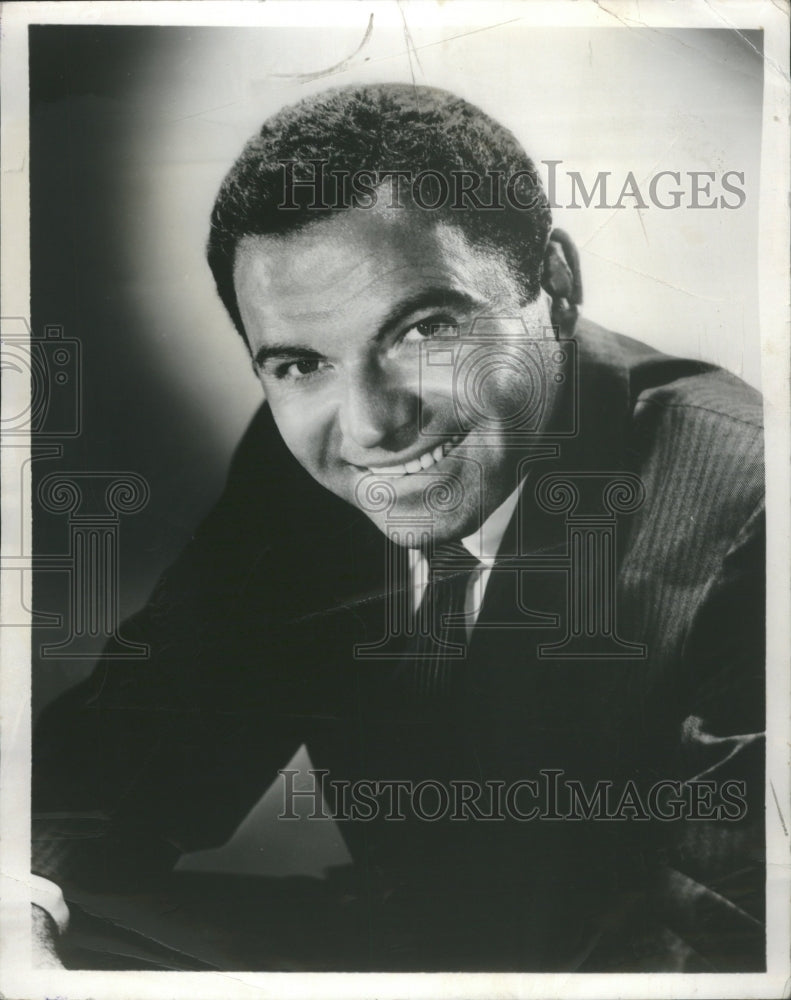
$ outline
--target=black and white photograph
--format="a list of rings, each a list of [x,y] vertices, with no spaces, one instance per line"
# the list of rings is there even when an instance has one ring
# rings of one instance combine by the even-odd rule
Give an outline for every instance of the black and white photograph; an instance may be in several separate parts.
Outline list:
[[[2,5],[2,415],[0,992],[18,998],[243,997],[782,997],[791,981],[789,474],[789,4],[383,0],[187,3],[15,3]]]

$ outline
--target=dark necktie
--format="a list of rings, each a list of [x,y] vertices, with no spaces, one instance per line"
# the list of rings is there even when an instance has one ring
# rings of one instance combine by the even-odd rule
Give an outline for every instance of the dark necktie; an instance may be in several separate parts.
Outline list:
[[[415,634],[405,649],[405,674],[411,678],[410,688],[418,703],[426,705],[447,703],[462,690],[467,646],[467,629],[465,619],[465,602],[468,583],[472,572],[481,565],[459,541],[436,547],[429,555],[429,570],[428,585],[415,615]]]

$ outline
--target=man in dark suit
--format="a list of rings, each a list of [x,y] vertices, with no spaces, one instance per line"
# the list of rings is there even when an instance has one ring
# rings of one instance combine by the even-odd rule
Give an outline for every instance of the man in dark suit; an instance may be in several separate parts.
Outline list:
[[[249,352],[267,398],[237,450],[223,497],[124,634],[152,650],[143,666],[101,662],[91,678],[47,709],[38,732],[35,767],[38,871],[73,892],[160,893],[179,854],[225,842],[301,744],[310,751],[317,781],[355,862],[317,882],[248,881],[200,903],[201,920],[232,924],[236,967],[345,969],[754,970],[763,967],[762,801],[763,587],[761,404],[756,392],[710,365],[674,359],[576,318],[582,287],[573,244],[556,229],[533,164],[508,132],[464,101],[428,88],[384,85],[330,92],[279,113],[251,140],[223,184],[214,208],[208,255],[220,295]],[[283,775],[284,813],[293,805],[289,775]]]

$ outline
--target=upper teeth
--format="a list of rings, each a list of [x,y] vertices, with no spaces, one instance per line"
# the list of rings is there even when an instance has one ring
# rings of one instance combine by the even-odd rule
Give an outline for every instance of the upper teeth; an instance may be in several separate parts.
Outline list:
[[[377,467],[369,471],[379,474],[403,476],[426,470],[438,462],[461,441],[464,435],[456,435],[456,436],[438,445],[433,449],[406,463],[387,467]]]

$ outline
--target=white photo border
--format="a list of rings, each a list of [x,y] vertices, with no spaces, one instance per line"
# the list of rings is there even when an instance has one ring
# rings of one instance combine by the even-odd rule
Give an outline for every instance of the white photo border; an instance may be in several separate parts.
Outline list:
[[[764,29],[764,89],[761,176],[759,285],[762,373],[766,423],[768,549],[767,654],[767,972],[758,974],[372,974],[87,972],[31,969],[30,906],[30,629],[21,627],[3,629],[0,651],[0,786],[3,790],[0,827],[0,992],[6,997],[133,998],[176,997],[231,1000],[235,998],[500,997],[673,997],[750,998],[788,995],[791,972],[791,879],[789,874],[791,703],[790,524],[789,293],[789,10],[787,2],[695,0],[684,5],[664,0],[499,1],[490,3],[377,0],[371,5],[379,19],[400,25],[402,16],[478,27],[518,20],[542,26],[621,27]],[[358,23],[360,2],[276,0],[270,3],[166,1],[133,3],[8,3],[2,9],[2,203],[2,262],[0,298],[2,316],[30,319],[27,29],[29,24],[155,24],[237,26]],[[29,441],[18,437],[2,446],[3,567],[12,566],[29,513],[15,484],[29,481]],[[21,400],[3,396],[3,413],[19,412]],[[0,591],[2,613],[8,611],[9,586]],[[30,608],[30,577],[25,573],[24,605]]]

